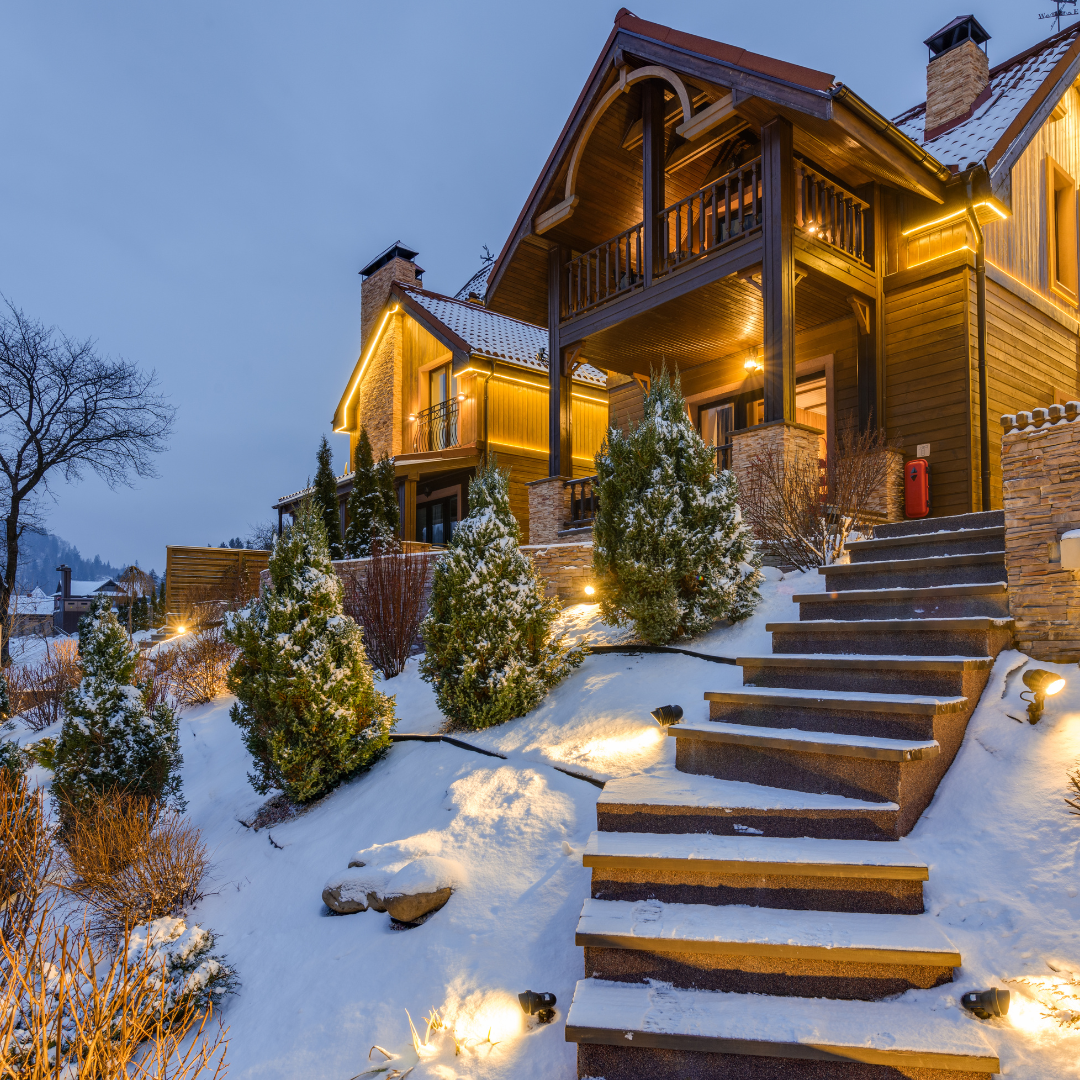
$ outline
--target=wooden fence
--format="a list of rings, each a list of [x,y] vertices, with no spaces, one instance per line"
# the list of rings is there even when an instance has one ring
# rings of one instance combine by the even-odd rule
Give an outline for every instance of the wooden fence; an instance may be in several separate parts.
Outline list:
[[[219,616],[224,607],[236,605],[258,594],[260,575],[268,566],[270,551],[188,546],[168,546],[166,570],[166,617],[168,626],[173,627],[195,621],[207,616]]]

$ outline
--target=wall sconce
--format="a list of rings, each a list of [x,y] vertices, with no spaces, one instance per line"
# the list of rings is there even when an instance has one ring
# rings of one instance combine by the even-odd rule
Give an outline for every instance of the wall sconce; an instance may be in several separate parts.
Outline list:
[[[416,418],[415,414],[411,413],[410,415],[409,413],[408,420],[411,422],[415,422]]]
[[[1065,679],[1055,673],[1042,669],[1033,669],[1023,673],[1023,681],[1029,690],[1021,693],[1021,698],[1025,699],[1030,691],[1030,697],[1027,712],[1029,723],[1033,725],[1039,722],[1043,712],[1045,697],[1057,694],[1065,686]]]
[[[754,346],[749,349],[744,364],[744,368],[748,374],[754,374],[763,371],[763,363],[759,356],[758,347]]]
[[[459,403],[465,401],[466,396],[464,393],[460,393],[456,396]]]

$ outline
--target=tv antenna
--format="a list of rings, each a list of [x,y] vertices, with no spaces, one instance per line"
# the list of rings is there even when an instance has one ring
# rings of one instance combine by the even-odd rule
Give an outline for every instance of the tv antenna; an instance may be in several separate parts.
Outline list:
[[[1062,17],[1068,18],[1075,17],[1080,13],[1077,9],[1077,5],[1080,0],[1058,0],[1053,11],[1045,13],[1041,13],[1037,16],[1040,20],[1055,19],[1055,32],[1059,32],[1061,28],[1061,21]]]

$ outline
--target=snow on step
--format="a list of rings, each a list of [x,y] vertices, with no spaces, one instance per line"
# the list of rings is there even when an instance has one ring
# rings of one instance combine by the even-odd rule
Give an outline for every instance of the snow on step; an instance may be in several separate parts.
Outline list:
[[[1000,1071],[1000,1062],[977,1024],[957,1006],[932,1011],[921,1002],[898,1000],[890,1002],[841,1001],[818,998],[781,998],[750,994],[675,989],[665,985],[621,984],[592,978],[578,981],[566,1021],[566,1039],[571,1042],[643,1048],[665,1048],[746,1055],[833,1061],[837,1059],[898,1067],[947,1069],[991,1074]]]
[[[818,876],[928,880],[928,865],[915,856],[904,842],[885,843],[879,841],[691,834],[614,833],[593,831],[583,853],[583,866],[669,869],[675,867],[713,873],[792,874],[797,870],[800,876]]]
[[[878,537],[846,542],[844,550],[873,550],[881,548],[912,546],[923,543],[952,542],[969,542],[974,540],[1003,538],[1005,533],[1004,525],[965,529],[947,530],[931,533],[915,533],[891,537]]]
[[[964,696],[946,697],[852,691],[744,686],[737,690],[720,692],[704,692],[704,700],[751,704],[791,705],[837,709],[858,709],[862,711],[936,714],[963,710],[967,702]]]
[[[791,632],[799,630],[845,631],[864,632],[870,631],[903,633],[923,627],[933,630],[975,630],[1012,627],[1013,618],[985,616],[963,616],[965,617],[893,619],[838,620],[820,619],[773,623],[766,623],[767,632]]]
[[[791,598],[794,604],[841,601],[846,602],[865,600],[887,600],[913,598],[934,598],[955,596],[966,597],[989,595],[1008,592],[1007,581],[986,583],[967,583],[913,587],[903,586],[884,588],[793,594]]]
[[[677,738],[694,738],[740,745],[851,757],[859,757],[898,761],[912,761],[936,756],[941,751],[937,740],[904,740],[866,736],[857,736],[790,728],[785,729],[726,723],[706,720],[691,720],[667,727],[668,735]]]
[[[771,653],[754,656],[741,656],[736,659],[736,665],[746,667],[761,666],[830,668],[838,666],[856,669],[884,669],[949,670],[991,667],[995,659],[986,656],[976,657],[958,655],[926,656],[890,654],[832,654],[828,653],[798,654]]]
[[[1004,560],[1004,550],[992,551],[924,556],[908,559],[870,560],[851,563],[833,563],[818,567],[819,574],[826,575],[864,573],[870,573],[886,569],[898,571],[927,567],[940,569],[952,566],[974,565]]]
[[[710,810],[746,809],[791,811],[808,810],[839,811],[895,811],[900,808],[895,802],[874,802],[825,793],[811,793],[771,787],[739,781],[724,780],[705,775],[682,773],[672,769],[609,780],[597,799],[597,804],[672,806]]]
[[[586,898],[583,905],[576,932],[576,945],[658,951],[729,953],[772,957],[833,960],[842,962],[960,967],[962,957],[931,915],[844,913],[763,908],[754,906],[665,903],[658,900],[627,901]]]

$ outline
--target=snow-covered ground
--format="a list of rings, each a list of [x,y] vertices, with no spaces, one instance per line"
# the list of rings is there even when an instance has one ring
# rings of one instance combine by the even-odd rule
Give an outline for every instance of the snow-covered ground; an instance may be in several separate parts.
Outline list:
[[[673,768],[673,744],[649,718],[651,707],[680,703],[691,720],[708,715],[702,692],[740,685],[740,669],[681,655],[592,655],[530,715],[494,729],[456,736],[507,756],[503,761],[440,743],[399,743],[371,770],[291,822],[255,833],[241,825],[263,801],[245,780],[249,763],[225,698],[187,713],[181,721],[188,809],[211,848],[214,864],[206,895],[189,920],[214,929],[243,984],[221,1013],[230,1035],[230,1077],[349,1079],[373,1067],[415,1068],[411,1080],[575,1078],[575,1048],[563,1039],[562,1021],[583,964],[573,933],[590,881],[579,856],[595,823],[596,787],[552,766],[602,778]],[[1036,1079],[1080,1076],[1080,1032],[1060,1027],[1043,1005],[1063,1004],[1061,982],[1080,972],[1079,819],[1066,813],[1066,772],[1080,756],[1080,671],[1058,667],[1069,682],[1036,728],[1008,717],[1024,717],[1019,670],[1027,658],[1010,651],[999,658],[958,758],[907,843],[930,865],[926,909],[965,958],[954,984],[904,995],[906,1004],[956,1011],[961,992],[997,985],[1013,992],[1009,1017],[979,1024],[998,1053],[1008,1077]],[[447,905],[415,929],[395,931],[384,913],[329,916],[319,897],[324,883],[363,848],[395,841],[416,854],[438,855],[462,864],[464,880]],[[715,631],[692,648],[728,657],[771,650],[764,623],[796,617],[791,594],[821,589],[822,577],[770,571],[761,609],[745,624]],[[435,732],[443,722],[413,662],[383,689],[397,695],[398,732]],[[547,1027],[525,1022],[515,997],[526,988],[558,995],[557,1020]],[[584,605],[566,612],[567,626],[598,641],[618,637]],[[424,1018],[434,1006],[447,1026],[414,1052],[407,1011],[424,1040]]]

